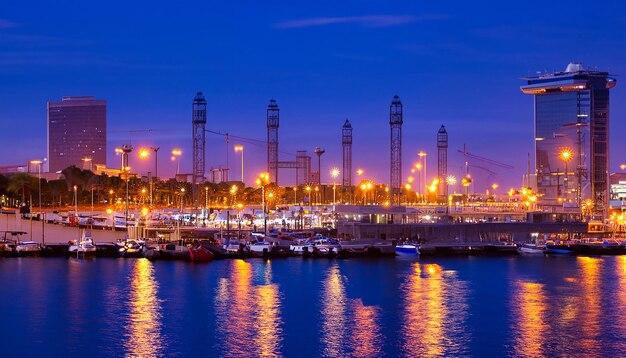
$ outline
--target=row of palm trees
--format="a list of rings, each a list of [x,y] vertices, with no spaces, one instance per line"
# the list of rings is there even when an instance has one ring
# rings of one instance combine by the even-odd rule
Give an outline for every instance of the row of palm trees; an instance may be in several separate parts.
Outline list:
[[[42,179],[40,184],[36,173],[19,173],[0,175],[0,198],[2,198],[2,205],[15,207],[28,206],[39,207],[39,188],[41,188],[41,205],[47,208],[66,207],[74,204],[74,189],[80,206],[93,204],[98,207],[125,204],[126,196],[126,181],[121,176],[109,176],[105,174],[96,174],[89,170],[85,170],[72,166],[63,170],[61,179],[53,180]],[[138,205],[152,205],[156,207],[179,207],[181,204],[186,207],[234,207],[239,204],[248,205],[259,205],[262,201],[262,191],[260,187],[246,187],[242,182],[206,183],[198,185],[194,194],[191,183],[178,182],[174,179],[153,181],[152,190],[150,184],[145,178],[130,177],[128,182],[129,204]],[[322,186],[314,190],[309,186],[287,187],[279,187],[272,183],[265,185],[265,201],[270,206],[289,204],[297,204],[304,205],[330,203],[333,197],[333,186]],[[376,187],[368,193],[362,193],[336,187],[336,198],[338,202],[362,201],[364,195],[373,202],[385,195],[381,188]]]

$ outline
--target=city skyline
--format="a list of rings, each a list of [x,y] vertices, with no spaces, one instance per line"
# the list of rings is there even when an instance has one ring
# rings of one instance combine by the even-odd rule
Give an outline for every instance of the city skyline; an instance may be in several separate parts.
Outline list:
[[[402,177],[405,181],[420,149],[427,151],[429,178],[436,175],[436,134],[442,123],[449,132],[449,174],[462,175],[462,155],[457,152],[466,143],[469,152],[515,166],[513,170],[499,170],[496,177],[482,180],[481,190],[498,181],[503,187],[520,186],[527,167],[527,154],[533,151],[533,100],[519,92],[522,77],[535,74],[535,70],[561,71],[572,60],[619,75],[623,70],[625,18],[618,16],[604,19],[604,13],[623,14],[624,4],[612,2],[586,10],[584,14],[574,7],[541,4],[541,11],[523,10],[519,13],[504,4],[485,10],[464,3],[453,9],[424,4],[419,11],[409,4],[391,9],[378,2],[364,5],[343,4],[329,10],[299,11],[288,6],[277,12],[257,7],[244,8],[228,21],[220,21],[218,14],[233,10],[223,3],[211,9],[202,7],[191,17],[212,19],[201,26],[182,18],[170,17],[162,8],[148,9],[144,16],[101,31],[101,24],[121,16],[106,8],[99,15],[84,15],[90,6],[48,8],[44,3],[29,13],[17,5],[5,10],[0,21],[0,44],[6,50],[1,56],[4,95],[0,102],[0,121],[8,126],[18,122],[23,129],[14,135],[0,134],[4,144],[26,147],[0,165],[19,164],[45,156],[45,102],[69,95],[91,95],[108,101],[108,165],[115,168],[120,162],[111,149],[126,143],[138,148],[159,145],[164,153],[174,148],[182,148],[181,172],[191,173],[190,103],[196,91],[204,92],[207,102],[207,129],[262,140],[265,136],[265,111],[268,100],[275,97],[281,108],[281,153],[281,160],[294,160],[296,150],[322,147],[327,151],[322,160],[322,181],[331,182],[327,168],[342,167],[341,127],[347,118],[354,128],[353,169],[364,168],[368,177],[383,184],[389,181],[388,103],[396,93],[404,105]],[[611,172],[618,171],[626,145],[617,139],[624,130],[624,93],[618,85],[611,95]],[[230,178],[238,178],[238,154],[233,151],[234,144],[244,144],[247,184],[266,167],[266,148],[231,140],[229,156]],[[226,165],[224,137],[207,134],[207,169]],[[159,156],[159,176],[173,176],[176,167],[167,154]],[[604,25],[578,30],[568,25],[583,17],[602,20]],[[71,21],[49,30],[47,15],[65,11]],[[134,157],[133,171],[143,174],[152,170],[151,161],[141,162]],[[194,36],[206,37],[206,45],[195,53]],[[161,27],[163,20],[171,20],[171,26]],[[286,185],[293,179],[285,172]],[[522,25],[521,18],[533,16]],[[245,55],[251,51],[259,56]]]

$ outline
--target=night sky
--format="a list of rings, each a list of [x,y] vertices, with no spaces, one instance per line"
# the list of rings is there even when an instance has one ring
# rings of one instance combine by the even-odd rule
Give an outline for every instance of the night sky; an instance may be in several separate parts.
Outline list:
[[[365,176],[379,182],[389,181],[389,103],[396,93],[404,104],[403,148],[404,182],[419,150],[427,150],[429,178],[436,173],[435,133],[443,123],[450,133],[449,172],[458,177],[462,174],[462,155],[456,151],[467,144],[469,152],[515,166],[513,170],[490,168],[498,174],[492,177],[476,170],[477,191],[497,182],[503,187],[519,186],[533,143],[533,99],[519,92],[520,78],[541,71],[563,70],[571,60],[619,75],[626,72],[626,3],[620,0],[599,2],[581,1],[558,2],[524,1],[516,8],[505,2],[470,2],[366,1],[298,2],[270,1],[188,1],[184,7],[175,2],[119,1],[98,2],[82,1],[5,1],[0,4],[0,138],[4,148],[0,165],[19,164],[46,155],[46,102],[70,95],[92,95],[108,101],[109,166],[120,165],[113,148],[129,141],[129,130],[153,130],[132,133],[133,146],[160,145],[159,175],[173,175],[175,167],[167,153],[176,146],[183,149],[181,172],[191,172],[191,103],[196,91],[203,91],[208,102],[208,129],[265,141],[265,110],[269,99],[276,98],[281,109],[280,147],[282,160],[293,160],[296,149],[326,148],[322,161],[323,181],[330,181],[328,171],[334,166],[341,168],[341,126],[347,117],[354,126],[353,166],[365,169]],[[625,85],[618,75],[618,85],[611,93],[611,171],[619,170],[619,164],[626,162]],[[248,184],[266,165],[266,148],[244,142]],[[225,138],[207,133],[207,167],[225,165]],[[232,139],[230,153],[231,179],[239,179],[240,157],[231,148],[239,141]],[[131,166],[142,174],[153,169],[133,156]],[[281,184],[292,184],[292,175],[283,169]]]

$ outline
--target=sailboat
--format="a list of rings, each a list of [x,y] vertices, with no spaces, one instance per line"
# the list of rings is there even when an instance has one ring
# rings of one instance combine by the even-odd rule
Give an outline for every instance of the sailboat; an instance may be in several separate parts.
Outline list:
[[[91,236],[91,230],[83,230],[83,233],[78,241],[74,241],[70,243],[68,250],[70,255],[85,256],[94,256],[96,252],[96,247]]]

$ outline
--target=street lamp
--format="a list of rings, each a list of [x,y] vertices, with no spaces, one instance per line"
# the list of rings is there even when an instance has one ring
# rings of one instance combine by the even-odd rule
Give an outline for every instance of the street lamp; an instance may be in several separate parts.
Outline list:
[[[172,155],[171,159],[172,161],[176,161],[177,163],[176,175],[180,174],[179,173],[180,165],[180,157],[182,154],[182,150],[180,149],[175,149],[177,148],[173,149],[171,153]]]
[[[294,206],[297,205],[297,186],[295,186],[293,187],[294,195]]]
[[[565,170],[563,183],[565,195],[565,198],[567,198],[568,185],[568,162],[573,158],[573,154],[571,150],[569,148],[565,148],[560,152],[559,156],[564,162],[565,166]]]
[[[421,170],[423,179],[421,182],[425,186],[427,182],[427,173],[426,169],[427,159],[427,153],[424,151],[419,151],[418,154],[419,159],[420,157],[421,164],[420,166],[416,165],[416,169]],[[425,195],[424,198],[425,200]]]
[[[333,179],[333,206],[334,206],[336,205],[336,178],[339,176],[340,172],[338,168],[332,168],[330,172],[330,174]],[[333,212],[334,211],[334,207],[333,208]]]
[[[32,160],[31,159],[30,164],[39,166],[38,167],[38,181],[39,207],[39,211],[40,219],[42,222],[42,244],[45,244],[45,238],[44,234],[45,228],[45,215],[43,214],[42,207],[42,198],[41,175],[41,168],[43,161],[41,160]],[[32,216],[32,211],[31,213],[31,218]]]
[[[264,237],[267,236],[267,218],[266,214],[265,195],[265,185],[270,182],[270,178],[269,173],[265,172],[261,173],[260,175],[258,179],[257,177],[256,184],[262,187],[262,206],[264,222]]]
[[[241,152],[241,180],[245,187],[244,176],[244,149],[243,145],[235,145],[234,148],[235,152]]]

